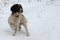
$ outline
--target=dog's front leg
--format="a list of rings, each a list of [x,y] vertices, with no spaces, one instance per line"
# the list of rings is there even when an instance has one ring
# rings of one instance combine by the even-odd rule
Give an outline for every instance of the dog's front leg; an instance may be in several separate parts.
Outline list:
[[[15,27],[14,30],[13,36],[15,36],[17,31],[17,27]]]
[[[15,25],[11,23],[9,23],[13,31],[14,31],[13,35],[14,37],[17,31],[17,29],[16,25]]]

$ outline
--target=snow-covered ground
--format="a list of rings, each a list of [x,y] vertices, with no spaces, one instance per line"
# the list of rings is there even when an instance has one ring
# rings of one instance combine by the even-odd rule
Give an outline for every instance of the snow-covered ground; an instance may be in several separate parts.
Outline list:
[[[1,5],[4,3],[0,2],[1,3],[0,8],[0,40],[60,40],[60,2],[57,1],[57,2],[53,4],[40,2],[41,3],[37,2],[34,2],[36,1],[28,3],[27,1],[23,1],[23,0],[19,2],[17,1],[12,1],[10,0],[8,4],[4,6],[5,5]],[[23,7],[24,11],[23,15],[24,14],[27,19],[28,23],[28,27],[30,35],[31,36],[26,36],[25,31],[24,27],[21,31],[22,32],[17,33],[16,36],[12,36],[13,32],[10,27],[8,23],[8,18],[11,13],[10,8],[14,3],[20,3]]]

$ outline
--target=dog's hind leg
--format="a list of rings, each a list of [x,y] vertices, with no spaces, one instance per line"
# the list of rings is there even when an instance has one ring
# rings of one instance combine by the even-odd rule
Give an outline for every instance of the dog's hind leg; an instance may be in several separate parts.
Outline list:
[[[27,27],[27,23],[23,23],[23,25],[26,31],[26,35],[29,36],[28,28]]]
[[[22,24],[20,22],[18,29],[18,31],[21,31],[21,28]]]

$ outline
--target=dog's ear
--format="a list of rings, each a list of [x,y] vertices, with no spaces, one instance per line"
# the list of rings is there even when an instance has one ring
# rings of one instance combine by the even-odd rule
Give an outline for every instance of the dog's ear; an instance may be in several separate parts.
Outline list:
[[[20,13],[23,13],[23,9],[20,3],[19,5],[20,9]]]
[[[13,12],[19,12],[20,10],[20,6],[19,8],[18,4],[14,4],[11,8],[10,10]]]
[[[14,6],[16,6],[14,5],[13,6],[12,5],[10,9],[13,13],[14,10]]]

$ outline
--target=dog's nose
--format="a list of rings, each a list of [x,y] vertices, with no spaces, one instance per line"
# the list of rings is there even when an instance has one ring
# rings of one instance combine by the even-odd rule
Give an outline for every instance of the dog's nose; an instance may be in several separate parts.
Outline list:
[[[23,13],[23,9],[21,7],[20,12],[21,13]]]

